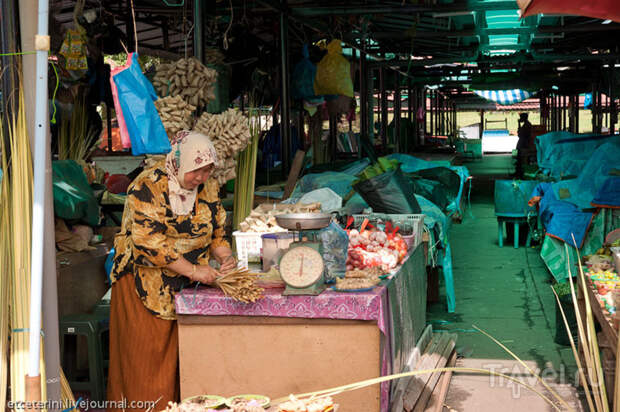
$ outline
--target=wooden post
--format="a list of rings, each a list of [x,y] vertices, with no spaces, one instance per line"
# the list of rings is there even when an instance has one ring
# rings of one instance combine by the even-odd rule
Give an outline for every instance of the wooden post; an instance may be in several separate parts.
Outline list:
[[[480,113],[480,121],[479,138],[481,139],[483,138],[484,128],[484,110],[481,110]]]
[[[400,74],[396,72],[395,78],[394,99],[393,103],[394,123],[394,142],[395,146],[394,149],[396,153],[402,152],[401,136],[400,132],[401,112],[401,101],[400,78]]]

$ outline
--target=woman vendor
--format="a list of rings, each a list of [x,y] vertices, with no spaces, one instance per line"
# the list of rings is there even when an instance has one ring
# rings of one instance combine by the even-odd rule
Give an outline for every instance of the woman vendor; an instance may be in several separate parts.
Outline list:
[[[142,172],[129,186],[121,230],[114,240],[116,253],[112,273],[112,290],[110,324],[110,356],[108,390],[109,411],[122,411],[122,407],[115,403],[126,399],[125,409],[137,410],[146,409],[130,402],[158,401],[153,410],[163,410],[169,401],[179,401],[178,364],[178,330],[175,318],[174,297],[176,293],[194,282],[211,285],[218,275],[234,269],[237,265],[229,245],[224,236],[225,212],[218,197],[219,187],[215,179],[209,179],[216,163],[216,152],[212,143],[207,137],[199,133],[183,131],[178,134],[172,143],[172,149],[165,160]],[[220,265],[219,271],[209,266],[210,259],[215,259]]]

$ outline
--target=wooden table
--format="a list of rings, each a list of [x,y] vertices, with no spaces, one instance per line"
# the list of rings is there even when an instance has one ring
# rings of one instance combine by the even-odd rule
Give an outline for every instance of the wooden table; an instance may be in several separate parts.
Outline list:
[[[339,293],[329,290],[316,297],[302,296],[281,296],[281,290],[266,291],[266,298],[254,304],[246,305],[234,302],[212,289],[186,290],[177,295],[176,303],[178,318],[181,398],[202,394],[217,394],[225,397],[248,393],[258,393],[277,398],[336,387],[387,374],[402,372],[426,324],[426,273],[424,269],[423,248],[420,244],[393,278],[371,291],[355,293]],[[334,398],[340,405],[340,411],[388,412],[391,395],[390,382],[338,395]]]

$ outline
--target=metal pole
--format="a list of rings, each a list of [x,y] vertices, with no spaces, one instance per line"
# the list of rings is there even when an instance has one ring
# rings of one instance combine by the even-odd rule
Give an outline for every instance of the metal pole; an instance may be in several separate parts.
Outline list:
[[[480,115],[480,121],[479,138],[481,139],[483,138],[484,128],[484,110],[481,110]]]
[[[204,63],[203,24],[203,0],[194,0],[194,39],[193,37],[194,45],[194,56],[200,61]]]
[[[387,95],[385,85],[385,68],[380,68],[380,87],[381,121],[381,137],[383,148],[386,151],[388,141],[387,140],[388,112],[388,108]]]
[[[617,117],[615,99],[616,99],[615,92],[616,81],[614,76],[615,66],[613,61],[609,63],[610,69],[610,77],[609,75],[610,81],[609,104],[610,120],[610,134],[615,134],[616,127],[615,126],[617,122]]]
[[[368,121],[369,116],[368,91],[368,67],[366,59],[367,57],[366,53],[362,51],[360,54],[360,141],[369,138],[368,130],[369,126]],[[361,147],[359,152],[361,156]]]
[[[393,109],[394,117],[394,132],[395,152],[402,152],[401,137],[400,131],[401,115],[401,101],[400,78],[400,74],[395,72],[395,79],[394,102],[394,111]]]
[[[291,145],[290,114],[289,77],[288,35],[288,27],[287,0],[280,0],[284,11],[280,12],[280,29],[281,73],[281,122],[282,154],[282,167],[283,177],[286,178],[290,169]]]

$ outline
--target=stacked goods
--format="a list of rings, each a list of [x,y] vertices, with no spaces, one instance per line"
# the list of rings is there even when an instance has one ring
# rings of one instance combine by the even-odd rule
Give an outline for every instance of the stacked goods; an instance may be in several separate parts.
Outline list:
[[[217,114],[203,113],[196,123],[194,129],[210,138],[214,145],[218,155],[218,160],[213,178],[216,178],[221,185],[236,177],[236,156],[248,146],[252,137],[250,131],[248,119],[240,112],[234,109],[230,109],[223,113]]]
[[[154,102],[168,136],[172,140],[177,133],[183,130],[190,130],[193,126],[193,113],[197,107],[188,103],[179,95],[173,97],[169,96],[159,99]]]
[[[356,269],[349,270],[345,273],[345,277],[336,279],[336,289],[349,290],[370,288],[378,285],[381,281],[380,276],[384,274],[382,270],[376,266],[372,268],[367,268],[362,270]]]
[[[197,107],[201,107],[205,105],[210,101],[215,99],[214,90],[214,85],[217,80],[217,72],[205,66],[199,61],[193,57],[186,59],[179,59],[178,61],[170,63],[163,63],[158,66],[153,81],[153,85],[160,96],[180,96],[186,101]]]
[[[314,203],[312,204],[263,204],[254,209],[246,219],[238,225],[241,232],[252,232],[256,233],[271,232],[284,232],[288,230],[279,227],[274,216],[284,214],[311,213],[321,213],[321,203]]]
[[[408,247],[405,241],[398,232],[398,228],[392,229],[389,224],[384,231],[376,230],[365,230],[366,224],[363,224],[360,231],[354,229],[349,231],[349,249],[347,263],[347,270],[360,269],[379,267],[385,271],[389,271],[395,268],[403,261],[407,254]]]
[[[262,298],[264,290],[256,285],[256,274],[250,273],[246,270],[234,270],[216,279],[215,285],[223,291],[225,295],[231,297],[235,300],[246,303],[253,303]]]

